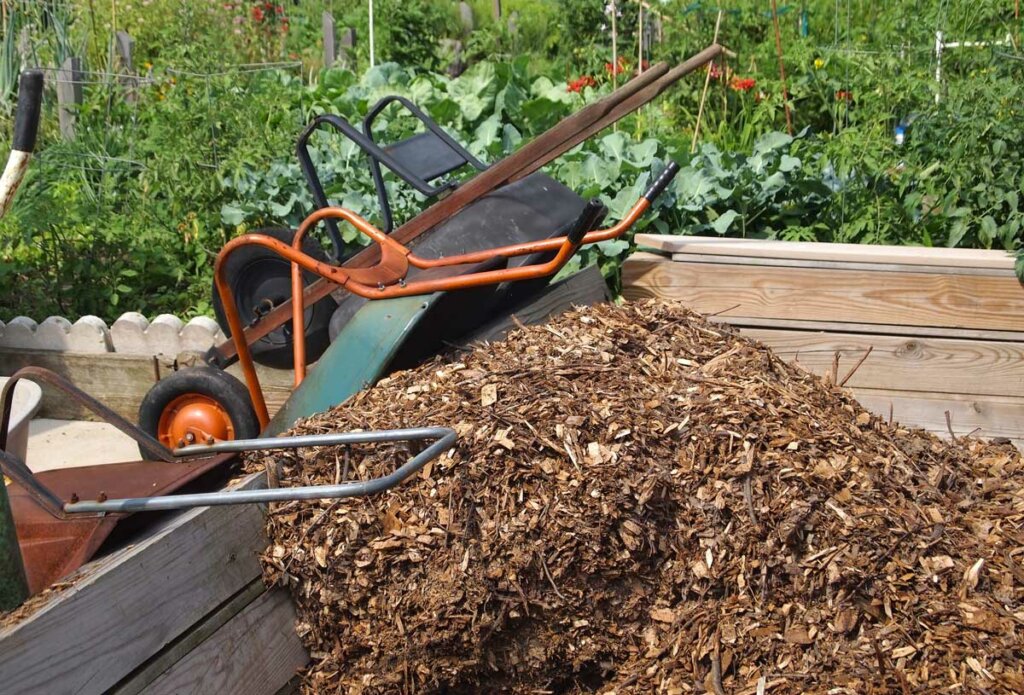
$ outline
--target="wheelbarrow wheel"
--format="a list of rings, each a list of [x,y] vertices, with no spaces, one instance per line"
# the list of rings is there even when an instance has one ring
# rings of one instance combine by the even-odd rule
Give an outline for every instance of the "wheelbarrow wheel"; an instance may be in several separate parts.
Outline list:
[[[157,382],[144,397],[140,405],[138,421],[139,427],[172,449],[192,444],[206,444],[218,440],[229,440],[255,438],[259,433],[259,423],[246,388],[238,379],[217,368],[204,366],[177,371]],[[140,451],[144,458],[155,458],[146,448],[140,445]]]
[[[243,324],[248,324],[271,309],[291,298],[291,263],[270,250],[260,246],[251,245],[239,248],[229,256],[225,270],[225,276],[235,298],[236,307]],[[329,296],[306,308],[304,316],[307,361],[314,362],[330,344],[329,323],[337,303]],[[250,346],[253,358],[257,363],[274,368],[291,368],[293,364],[292,324],[290,320]],[[221,299],[214,284],[213,293],[213,306],[218,324],[227,336],[231,335]],[[317,241],[307,235],[303,241],[302,251],[317,260],[327,262],[328,258]],[[290,245],[295,234],[291,229],[267,228],[253,231],[271,237]],[[317,278],[316,274],[304,272],[304,283],[308,285]]]

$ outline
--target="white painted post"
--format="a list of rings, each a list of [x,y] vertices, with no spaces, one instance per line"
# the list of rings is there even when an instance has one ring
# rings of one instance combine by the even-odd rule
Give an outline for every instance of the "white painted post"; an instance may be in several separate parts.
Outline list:
[[[943,32],[937,29],[935,47],[936,63],[935,78],[938,88],[935,97],[936,104],[940,103],[941,94],[942,66],[943,38]]]
[[[617,52],[617,22],[616,18],[617,12],[616,0],[610,0],[611,16],[612,44],[612,69],[611,69],[613,85],[613,90],[617,88],[618,53]],[[613,123],[613,130],[616,129]]]
[[[369,60],[371,69],[375,64],[375,46],[374,33],[375,35],[374,23],[373,0],[368,0],[368,20],[369,42]]]
[[[638,51],[637,75],[642,74],[643,70],[643,46],[644,24],[644,13],[643,15],[644,4],[641,0],[638,4],[638,27],[637,31]]]

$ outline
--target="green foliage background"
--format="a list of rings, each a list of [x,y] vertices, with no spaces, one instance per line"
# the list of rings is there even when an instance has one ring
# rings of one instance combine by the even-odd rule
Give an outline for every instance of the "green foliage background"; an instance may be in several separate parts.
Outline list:
[[[27,65],[56,65],[68,55],[83,55],[88,71],[74,142],[60,139],[52,83],[48,86],[39,154],[12,212],[0,222],[0,317],[96,314],[111,320],[124,310],[185,315],[208,312],[213,258],[226,239],[260,225],[297,224],[313,207],[294,156],[294,139],[313,114],[330,111],[357,122],[376,99],[391,93],[406,94],[485,161],[495,161],[563,117],[612,89],[610,19],[599,0],[503,0],[506,21],[493,21],[490,0],[473,0],[477,29],[463,28],[454,4],[443,0],[376,0],[378,66],[368,70],[366,3],[358,1],[288,3],[265,12],[263,2],[154,0],[110,3],[79,0],[8,0],[0,58],[0,146],[5,146],[18,71]],[[1024,188],[1024,66],[1012,4],[1000,1],[887,3],[823,0],[779,5],[794,133],[787,134],[768,2],[725,2],[721,39],[738,57],[716,65],[696,153],[690,147],[704,75],[691,75],[655,103],[556,161],[548,171],[583,196],[601,196],[617,218],[670,157],[685,164],[675,184],[641,224],[662,232],[865,243],[958,246],[1021,250]],[[352,146],[337,138],[317,136],[313,150],[333,201],[376,220],[376,203],[365,162]],[[663,42],[653,44],[651,60],[678,60],[707,45],[714,30],[717,3],[661,2]],[[320,13],[327,7],[359,36],[354,65],[327,70],[321,68]],[[632,242],[628,238],[585,249],[573,263],[598,263],[612,284]],[[105,74],[119,70],[108,41],[115,28],[135,37],[136,86]],[[988,41],[1011,37],[1009,46],[949,51],[943,57],[944,83],[936,84],[933,48],[936,28],[952,39]],[[619,0],[619,50],[630,73],[636,68],[637,5]],[[421,210],[423,199],[392,182],[399,221]],[[444,74],[459,40],[470,69],[457,79]],[[387,138],[411,133],[408,119],[387,120]],[[596,85],[571,93],[566,83],[586,74]],[[901,121],[909,126],[905,145],[896,145],[892,131]],[[737,89],[733,78],[754,79],[750,90]],[[273,71],[246,64],[282,61]],[[346,242],[356,247],[363,239],[347,231]]]

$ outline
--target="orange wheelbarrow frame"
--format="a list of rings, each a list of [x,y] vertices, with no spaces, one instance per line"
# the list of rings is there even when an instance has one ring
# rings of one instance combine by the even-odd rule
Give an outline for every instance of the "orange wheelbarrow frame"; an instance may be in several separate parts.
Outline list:
[[[215,286],[220,296],[249,394],[262,429],[269,423],[269,413],[232,291],[226,277],[226,261],[234,251],[244,246],[255,245],[269,249],[290,261],[292,269],[292,309],[295,385],[299,387],[306,375],[306,353],[303,329],[304,301],[302,270],[308,271],[361,297],[373,300],[428,294],[545,277],[558,272],[581,246],[617,238],[631,228],[678,173],[679,165],[671,161],[618,224],[599,230],[592,230],[604,209],[596,199],[589,202],[569,233],[563,236],[433,259],[422,258],[351,210],[338,207],[323,208],[308,216],[301,224],[290,246],[267,235],[247,234],[230,241],[218,254],[214,270]],[[301,251],[302,241],[308,232],[324,219],[340,219],[349,223],[379,247],[380,257],[376,264],[366,269],[336,266],[313,258]],[[554,257],[547,261],[513,268],[474,271],[471,266],[500,258],[518,257],[541,252],[555,252]],[[410,267],[422,270],[444,269],[456,271],[450,275],[406,281]]]

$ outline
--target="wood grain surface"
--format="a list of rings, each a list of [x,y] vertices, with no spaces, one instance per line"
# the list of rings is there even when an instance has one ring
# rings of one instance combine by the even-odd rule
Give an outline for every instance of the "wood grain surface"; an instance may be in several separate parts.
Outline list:
[[[680,300],[699,313],[727,315],[730,320],[745,317],[872,323],[889,326],[929,326],[1019,331],[1024,329],[1024,290],[1016,278],[903,272],[839,271],[829,269],[762,267],[676,262],[643,253],[628,258],[623,267],[623,295],[629,299],[652,297]]]
[[[652,249],[679,256],[676,260],[685,260],[685,255],[699,254],[731,257],[778,259],[797,259],[819,261],[935,266],[944,266],[958,268],[987,268],[1013,272],[1014,256],[1004,251],[991,250],[898,246],[882,246],[813,242],[795,242],[771,240],[644,234],[638,234],[635,240],[638,246]]]
[[[954,394],[987,395],[1024,394],[1024,345],[1016,343],[899,336],[827,333],[759,328],[742,328],[741,333],[764,343],[785,360],[796,363],[812,373],[823,375],[831,371],[833,356],[837,351],[840,355],[839,375],[841,379],[871,347],[871,352],[848,382],[848,386],[881,389],[893,389]]]

